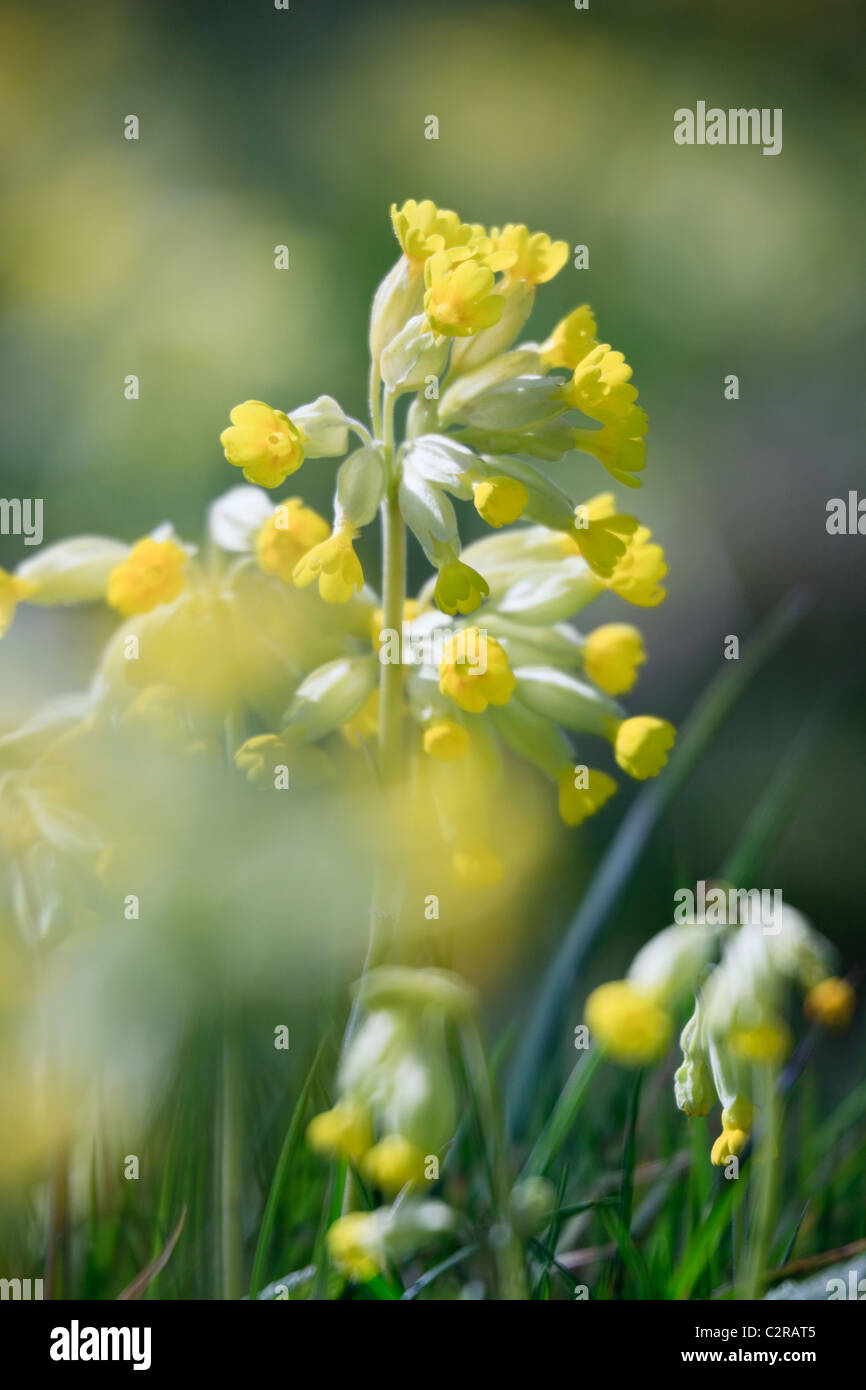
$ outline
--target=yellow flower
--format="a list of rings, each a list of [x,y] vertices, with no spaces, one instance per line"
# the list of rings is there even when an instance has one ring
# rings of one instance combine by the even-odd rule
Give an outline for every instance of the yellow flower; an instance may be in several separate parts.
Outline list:
[[[667,753],[675,741],[676,731],[669,722],[652,716],[636,716],[622,721],[616,728],[614,736],[615,757],[618,764],[628,775],[639,781],[658,774],[667,762]]]
[[[856,1000],[854,989],[847,980],[836,977],[828,977],[812,988],[807,994],[804,1001],[804,1012],[810,1020],[831,1028],[846,1029],[852,1018]]]
[[[424,309],[433,331],[451,337],[467,337],[495,324],[502,315],[505,301],[502,295],[494,293],[495,273],[490,267],[471,254],[464,259],[454,259],[460,252],[437,251],[426,261]]]
[[[287,584],[291,583],[294,570],[301,558],[316,545],[327,539],[330,533],[330,526],[317,512],[303,505],[302,499],[296,497],[285,500],[263,524],[256,537],[256,551],[260,567],[266,573],[277,577]]]
[[[458,560],[448,561],[439,569],[434,591],[434,599],[440,611],[453,615],[457,612],[467,614],[476,610],[489,592],[489,585],[483,577],[469,566]]]
[[[754,1108],[751,1102],[741,1094],[737,1094],[736,1098],[728,1109],[723,1109],[721,1117],[723,1128],[731,1130],[742,1130],[751,1131],[754,1115]]]
[[[628,980],[619,980],[603,984],[593,991],[587,1000],[584,1015],[593,1038],[604,1046],[614,1059],[628,1065],[641,1066],[657,1060],[664,1052],[669,1042],[672,1030],[672,1019],[650,994]]]
[[[293,570],[293,581],[299,587],[306,587],[318,578],[320,595],[327,603],[343,603],[349,600],[355,590],[361,591],[364,581],[362,567],[353,549],[354,527],[346,522],[327,539],[316,545],[303,556]]]
[[[284,412],[275,410],[260,401],[248,400],[234,408],[230,413],[232,424],[221,433],[220,440],[229,463],[243,469],[243,476],[250,482],[268,488],[277,487],[290,475],[300,468],[304,457],[304,432],[290,420]]]
[[[546,368],[565,368],[573,371],[595,345],[596,323],[593,313],[587,304],[577,308],[557,324],[552,333],[540,347],[542,363]]]
[[[500,251],[508,252],[514,258],[506,273],[510,281],[524,281],[536,285],[548,282],[561,270],[568,256],[568,244],[563,241],[552,242],[546,233],[531,234],[525,225],[508,224],[502,230],[492,229],[491,235]]]
[[[377,737],[379,722],[379,691],[376,687],[370,694],[356,715],[350,720],[340,726],[344,738],[350,746],[357,749],[361,747],[363,743],[368,743]]]
[[[0,568],[0,638],[8,630],[18,603],[34,590],[35,586]]]
[[[558,798],[559,814],[567,826],[576,827],[602,807],[617,791],[616,783],[605,773],[595,769],[587,769],[587,787],[577,786],[575,768],[568,764],[559,774],[557,779],[559,791]]]
[[[715,1166],[724,1166],[730,1158],[738,1156],[746,1146],[750,1134],[747,1129],[725,1127],[712,1146],[711,1155],[711,1163]]]
[[[598,430],[578,429],[573,430],[574,447],[595,456],[616,480],[629,487],[636,488],[641,486],[640,481],[632,475],[644,469],[646,452],[644,439],[648,426],[647,414],[637,405],[631,404],[620,414],[611,418]]]
[[[367,1109],[348,1099],[339,1102],[331,1109],[314,1116],[306,1131],[307,1143],[314,1152],[325,1155],[344,1157],[357,1163],[373,1144],[372,1126]]]
[[[475,891],[496,885],[502,880],[504,873],[504,866],[499,856],[488,846],[479,841],[454,850],[452,857],[452,865],[455,877],[459,885],[466,890]]]
[[[778,1065],[790,1052],[792,1041],[790,1031],[782,1019],[768,1021],[749,1027],[739,1027],[732,1030],[727,1041],[731,1053],[740,1060],[750,1062],[765,1063],[771,1066]]]
[[[642,607],[654,607],[664,599],[666,591],[659,584],[667,572],[663,549],[656,544],[649,544],[651,533],[647,528],[639,527],[626,541],[625,555],[616,562],[613,572],[606,580],[607,587],[626,601]]]
[[[392,1134],[385,1137],[366,1153],[362,1165],[362,1173],[372,1184],[388,1195],[394,1196],[408,1183],[416,1183],[423,1180],[425,1164],[423,1152],[400,1134]]]
[[[622,353],[611,350],[610,345],[602,344],[594,347],[574,370],[572,380],[562,391],[570,406],[592,418],[603,422],[616,421],[627,415],[637,398],[637,389],[629,384],[632,372]]]
[[[579,554],[596,574],[605,579],[611,579],[618,565],[627,557],[628,549],[639,528],[638,519],[627,514],[616,513],[613,494],[603,493],[595,496],[575,510],[575,519],[572,529],[562,534],[562,548],[566,554]]]
[[[328,1253],[335,1267],[360,1284],[366,1284],[385,1268],[385,1254],[382,1246],[378,1223],[367,1211],[352,1211],[346,1216],[341,1216],[330,1229],[327,1237]]]
[[[622,623],[609,623],[598,627],[586,637],[583,652],[584,669],[592,681],[608,694],[617,695],[632,689],[637,677],[637,669],[645,660],[645,653],[640,632],[633,625]]]
[[[394,203],[391,208],[391,218],[396,236],[414,272],[419,271],[425,262],[434,252],[467,245],[474,233],[474,228],[461,222],[459,216],[452,211],[437,208],[430,199],[419,202],[409,199],[398,209]]]
[[[525,485],[518,480],[505,476],[493,476],[473,485],[473,498],[475,507],[479,514],[490,526],[497,528],[514,522],[521,516],[529,501],[529,494]]]
[[[490,703],[499,706],[507,703],[516,686],[516,680],[509,666],[505,651],[495,639],[479,632],[478,628],[469,628],[462,632],[450,635],[444,643],[439,684],[441,693],[453,699],[458,706],[469,713],[482,713]],[[479,659],[483,651],[485,660]]]
[[[423,748],[428,755],[440,761],[455,761],[464,757],[468,748],[469,738],[467,730],[461,725],[450,719],[437,719],[428,725],[423,734]]]
[[[146,537],[135,544],[126,560],[112,570],[109,576],[107,590],[107,603],[125,617],[148,613],[157,606],[173,602],[183,590],[184,582],[182,571],[188,557],[183,549],[171,540],[159,541]]]

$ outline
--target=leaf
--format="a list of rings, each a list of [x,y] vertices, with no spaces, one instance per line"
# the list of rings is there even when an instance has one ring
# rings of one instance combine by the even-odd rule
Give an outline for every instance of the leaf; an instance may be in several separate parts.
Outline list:
[[[153,1281],[167,1264],[172,1254],[183,1229],[188,1209],[184,1206],[178,1224],[160,1254],[147,1265],[126,1287],[117,1297],[117,1301],[133,1301],[139,1299]]]

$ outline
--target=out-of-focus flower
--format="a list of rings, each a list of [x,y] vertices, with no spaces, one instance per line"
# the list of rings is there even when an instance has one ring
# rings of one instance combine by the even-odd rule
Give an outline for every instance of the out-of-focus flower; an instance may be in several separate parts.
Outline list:
[[[441,693],[448,696],[462,709],[470,713],[482,713],[489,704],[502,705],[507,703],[516,686],[516,679],[510,668],[505,650],[496,639],[484,636],[477,628],[469,628],[464,633],[449,636],[445,641],[441,665],[439,686]],[[483,667],[480,655],[483,650]]]
[[[158,541],[146,536],[136,544],[127,558],[110,573],[107,589],[107,603],[125,617],[148,613],[160,605],[172,603],[180,594],[184,586],[183,570],[188,558],[186,552],[172,540]]]
[[[834,976],[830,976],[815,985],[807,992],[804,1002],[804,1012],[809,1020],[834,1029],[846,1029],[852,1018],[856,1002],[855,991],[847,980]]]
[[[666,1049],[672,1032],[672,1022],[669,1013],[659,1005],[651,994],[629,980],[607,982],[595,989],[586,1001],[585,1015],[592,1037],[604,1046],[616,1060],[632,1065],[642,1066],[658,1059]]]
[[[469,741],[468,731],[461,725],[450,719],[436,719],[430,723],[424,731],[423,740],[424,749],[430,756],[443,761],[452,761],[465,757]]]
[[[381,1224],[374,1214],[363,1212],[350,1212],[336,1221],[328,1230],[327,1239],[328,1254],[337,1268],[358,1282],[368,1282],[384,1269],[387,1261],[382,1236]]]
[[[558,773],[559,796],[558,801],[559,812],[565,824],[571,827],[577,827],[603,806],[617,792],[616,783],[605,773],[596,769],[576,769],[569,764]]]
[[[423,1180],[425,1167],[424,1154],[401,1134],[386,1136],[366,1152],[363,1159],[362,1168],[363,1175],[376,1187],[389,1196],[395,1195],[408,1184],[417,1183]]]
[[[286,583],[291,583],[296,566],[309,551],[326,540],[330,534],[328,523],[312,509],[305,506],[300,498],[290,498],[285,500],[263,524],[256,539],[256,554],[262,570],[277,577]]]
[[[370,1115],[366,1107],[355,1102],[350,1098],[340,1102],[330,1110],[318,1113],[307,1127],[307,1142],[314,1151],[321,1154],[345,1157],[358,1162],[369,1149],[374,1139]]]

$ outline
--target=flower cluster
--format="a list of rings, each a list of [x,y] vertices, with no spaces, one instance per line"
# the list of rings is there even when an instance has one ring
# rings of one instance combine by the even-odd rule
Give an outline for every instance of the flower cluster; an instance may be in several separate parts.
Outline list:
[[[706,921],[669,926],[650,940],[636,955],[625,979],[605,983],[593,991],[586,1002],[585,1016],[592,1038],[622,1065],[640,1066],[660,1060],[672,1040],[678,1009],[686,996],[694,996],[694,1008],[680,1035],[682,1061],[673,1079],[677,1106],[688,1116],[706,1116],[719,1098],[722,1108],[722,1131],[712,1148],[712,1164],[721,1165],[744,1150],[754,1115],[756,1069],[777,1068],[790,1051],[792,1037],[784,1016],[785,997],[792,981],[805,990],[804,1009],[807,1019],[831,1028],[845,1028],[852,1017],[855,999],[851,984],[832,973],[834,949],[796,910],[784,905],[770,922],[762,922],[744,894],[741,919],[729,925]]]
[[[630,717],[616,698],[630,690],[646,657],[640,632],[631,623],[611,622],[580,633],[568,621],[606,592],[640,608],[663,600],[664,554],[636,517],[619,512],[609,491],[578,504],[539,467],[576,450],[595,456],[616,480],[635,487],[644,462],[646,422],[624,356],[598,340],[595,319],[586,305],[574,310],[541,342],[513,346],[533,309],[537,287],[553,278],[566,262],[567,245],[518,225],[486,230],[428,202],[409,201],[391,215],[402,253],[376,292],[371,319],[371,429],[349,418],[330,396],[286,413],[250,400],[234,409],[221,439],[227,457],[251,483],[277,487],[307,459],[345,454],[351,430],[361,442],[338,469],[331,526],[293,497],[271,510],[260,489],[238,489],[228,497],[241,522],[260,524],[245,544],[268,574],[298,588],[315,584],[327,604],[352,604],[372,615],[368,644],[350,642],[345,658],[309,675],[275,729],[257,737],[255,770],[261,753],[309,744],[340,727],[354,747],[376,734],[379,718],[379,665],[390,660],[403,669],[401,709],[417,727],[407,761],[461,762],[481,743],[488,758],[498,745],[527,760],[555,785],[563,821],[575,827],[606,803],[617,788],[609,773],[579,760],[572,741],[575,734],[608,741],[620,770],[639,780],[659,773],[675,738],[671,724],[654,716]],[[391,503],[434,570],[420,592],[387,627],[384,600],[367,585],[353,545],[362,528]],[[495,857],[477,832],[467,858],[466,845],[454,849],[472,878],[497,876]],[[462,549],[455,502],[471,504],[495,533]],[[394,404],[411,395],[403,442],[394,441]]]

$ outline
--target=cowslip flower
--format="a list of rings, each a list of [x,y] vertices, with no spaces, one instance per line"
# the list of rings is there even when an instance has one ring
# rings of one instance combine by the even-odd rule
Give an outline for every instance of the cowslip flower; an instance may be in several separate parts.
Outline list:
[[[355,528],[350,522],[346,522],[327,539],[314,546],[303,555],[293,570],[293,581],[301,589],[318,580],[320,596],[328,603],[345,603],[353,593],[362,589],[364,582],[363,570],[353,548]]]
[[[657,775],[667,761],[667,754],[675,741],[675,730],[669,722],[653,716],[636,716],[624,720],[617,725],[612,733],[617,764],[631,777],[640,780]]]
[[[159,541],[147,536],[134,545],[128,557],[112,571],[108,578],[107,603],[125,617],[148,613],[159,605],[172,603],[185,587],[183,571],[188,559],[187,553],[176,542],[169,540]]]
[[[535,285],[547,283],[562,269],[568,256],[568,244],[563,241],[552,242],[546,233],[531,234],[525,225],[507,224],[502,230],[492,229],[491,236],[496,244],[498,250],[509,253],[513,260],[506,270],[506,275],[509,280],[526,281]]]
[[[494,292],[495,272],[476,255],[456,260],[446,250],[433,253],[425,265],[425,282],[424,311],[433,330],[448,337],[465,337],[496,324],[504,309],[504,296]]]
[[[301,559],[317,545],[325,541],[330,534],[330,528],[325,519],[312,509],[305,506],[300,498],[293,497],[285,500],[263,524],[256,537],[256,554],[260,567],[265,573],[274,575],[286,583],[292,583],[294,571]]]
[[[483,636],[477,628],[469,628],[464,633],[447,637],[445,642],[439,672],[439,686],[441,693],[448,696],[462,709],[470,713],[482,713],[489,704],[505,705],[516,687],[516,679],[510,668],[505,650],[496,639]],[[484,669],[478,656],[484,647]]]
[[[284,412],[274,409],[260,401],[249,400],[233,408],[230,414],[231,424],[219,437],[227,460],[234,466],[241,468],[247,481],[269,488],[277,487],[289,476],[300,468],[304,459],[304,432]]]

